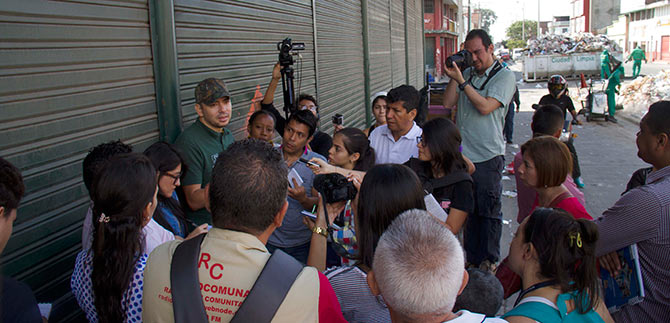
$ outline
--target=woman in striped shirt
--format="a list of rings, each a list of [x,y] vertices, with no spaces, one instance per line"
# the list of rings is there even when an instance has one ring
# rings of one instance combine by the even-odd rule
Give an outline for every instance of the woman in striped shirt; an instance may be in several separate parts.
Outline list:
[[[325,272],[339,300],[345,319],[350,322],[390,322],[390,316],[386,305],[381,298],[372,294],[367,284],[367,274],[371,269],[375,249],[380,238],[386,229],[397,216],[406,210],[415,209],[425,210],[424,195],[420,181],[414,172],[406,166],[395,164],[382,164],[371,168],[366,174],[360,186],[358,196],[354,201],[356,236],[358,247],[358,252],[355,265],[350,267],[337,267],[331,268]],[[325,268],[325,249],[326,240],[315,233],[312,239],[309,258],[307,264],[319,268]],[[324,205],[320,201],[317,223],[330,223],[334,217],[325,218]],[[333,214],[333,205],[326,205],[329,215]],[[358,185],[355,179],[353,184]]]

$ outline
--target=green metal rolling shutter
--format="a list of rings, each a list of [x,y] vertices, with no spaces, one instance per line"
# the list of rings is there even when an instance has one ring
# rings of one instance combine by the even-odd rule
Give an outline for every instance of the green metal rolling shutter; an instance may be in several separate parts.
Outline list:
[[[406,63],[405,40],[405,27],[404,4],[404,0],[390,0],[391,4],[390,8],[391,12],[391,30],[392,62],[391,64],[393,73],[392,77],[393,81],[393,88],[407,83],[406,74]]]
[[[181,104],[184,127],[190,125],[197,116],[194,109],[194,89],[198,82],[209,77],[218,77],[225,81],[232,95],[233,113],[229,127],[238,139],[245,134],[244,124],[258,86],[263,94],[271,78],[272,66],[277,62],[278,54],[276,43],[287,37],[291,37],[293,41],[306,43],[306,50],[301,53],[303,57],[302,70],[299,65],[293,65],[296,72],[295,88],[307,93],[315,93],[313,30],[311,1],[229,1],[223,2],[188,0],[175,0],[175,22],[181,97]],[[275,104],[279,110],[283,105],[280,83],[275,96]],[[302,83],[297,78],[297,74],[302,74]]]
[[[371,95],[380,91],[389,91],[393,86],[392,76],[391,51],[391,36],[389,0],[368,0],[369,39],[370,55],[370,79]]]
[[[363,42],[361,8],[361,1],[349,0],[345,1],[341,0],[329,1],[316,1],[316,13],[319,77],[319,100],[322,130],[332,135],[332,126],[331,117],[336,113],[344,114],[345,126],[364,128],[365,116],[364,67],[363,60]]]
[[[424,64],[424,58],[425,60],[424,51],[424,44],[423,19],[422,0],[414,0],[415,11],[414,12],[417,18],[415,22],[414,28],[413,32],[416,38],[416,44],[414,48],[410,47],[409,49],[410,51],[414,50],[416,54],[413,69],[415,70],[410,69],[410,73],[411,73],[417,76],[417,82],[416,87],[421,88],[425,85]]]
[[[423,59],[423,40],[420,23],[422,23],[421,14],[420,0],[406,0],[407,29],[407,35],[406,35],[408,44],[407,51],[408,58],[409,84],[419,89],[421,88],[422,72],[421,63]],[[417,9],[417,4],[419,5],[418,10]]]
[[[81,225],[88,206],[88,194],[82,182],[81,162],[89,149],[103,142],[120,139],[141,151],[158,137],[147,1],[128,1],[121,3],[105,1],[78,2],[30,1],[0,1],[0,154],[22,170],[27,191],[19,210],[12,237],[2,255],[3,273],[25,282],[33,289],[39,301],[67,303],[75,314],[76,304],[69,293],[69,281],[76,254],[80,251]]]

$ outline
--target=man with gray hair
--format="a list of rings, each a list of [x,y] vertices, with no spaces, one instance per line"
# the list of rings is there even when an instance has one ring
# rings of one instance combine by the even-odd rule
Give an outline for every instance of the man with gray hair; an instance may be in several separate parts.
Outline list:
[[[374,295],[381,294],[389,309],[392,323],[409,322],[507,322],[497,318],[487,318],[483,315],[463,310],[453,314],[452,310],[457,296],[467,284],[469,277],[464,268],[464,257],[462,248],[453,234],[426,211],[413,209],[403,213],[395,219],[379,240],[373,262],[373,270],[367,275],[368,283]]]

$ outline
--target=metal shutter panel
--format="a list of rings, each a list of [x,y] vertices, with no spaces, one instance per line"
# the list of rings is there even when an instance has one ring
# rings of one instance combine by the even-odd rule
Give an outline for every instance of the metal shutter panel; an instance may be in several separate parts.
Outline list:
[[[291,37],[293,41],[306,43],[306,50],[301,52],[303,59],[301,92],[315,93],[313,30],[311,1],[229,1],[223,2],[188,0],[175,0],[175,23],[181,95],[181,104],[184,127],[188,127],[197,117],[194,108],[194,88],[201,80],[211,77],[216,77],[224,80],[232,96],[233,114],[228,128],[234,132],[236,138],[242,138],[246,132],[245,124],[257,87],[263,95],[271,77],[272,67],[279,57],[276,43],[287,37]],[[281,110],[283,102],[280,83],[274,99],[277,108]],[[299,88],[298,76],[301,70],[298,65],[293,65],[296,74],[295,87],[297,92]]]
[[[139,151],[158,139],[158,132],[147,0],[118,3],[106,1],[68,2],[11,0],[0,2],[0,105],[0,155],[21,169],[26,186],[26,195],[22,200],[13,234],[2,256],[3,272],[27,283],[34,291],[39,301],[59,302],[67,298],[72,306],[69,282],[75,256],[80,250],[81,225],[88,206],[88,195],[81,178],[82,160],[89,149],[103,142],[119,139],[134,146]]]
[[[321,130],[332,135],[332,116],[336,113],[344,114],[345,127],[354,127],[363,128],[365,120],[365,99],[363,52],[363,38],[361,8],[361,1],[349,0],[345,1],[341,0],[329,1],[321,0],[316,2],[316,13],[319,77],[319,99],[321,122]]]

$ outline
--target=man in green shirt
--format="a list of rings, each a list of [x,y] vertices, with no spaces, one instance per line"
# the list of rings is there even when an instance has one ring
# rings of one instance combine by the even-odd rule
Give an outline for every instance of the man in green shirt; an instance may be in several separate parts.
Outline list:
[[[444,93],[443,102],[444,107],[457,106],[456,120],[462,139],[462,153],[474,163],[476,171],[472,174],[475,190],[475,211],[468,216],[464,231],[465,235],[464,248],[467,254],[467,260],[470,265],[493,272],[500,255],[500,241],[502,230],[501,194],[502,190],[501,182],[504,163],[505,143],[503,136],[504,120],[516,88],[515,74],[495,60],[493,54],[494,47],[489,35],[482,29],[472,29],[466,37],[465,49],[472,54],[472,66],[462,71],[455,65],[444,68],[451,79]]]
[[[609,78],[610,74],[610,63],[609,54],[608,50],[605,49],[601,54],[601,79],[605,79]]]
[[[609,77],[606,90],[607,98],[608,110],[609,116],[606,116],[606,120],[614,123],[618,122],[614,116],[615,114],[616,101],[615,94],[617,94],[624,74],[624,69],[622,65],[614,71],[612,73]]]
[[[639,45],[631,52],[631,53],[627,59],[626,62],[628,62],[632,59],[634,61],[633,68],[633,78],[635,78],[639,75],[641,67],[641,61],[644,60],[646,64],[648,62],[647,61],[644,50],[641,49]]]
[[[199,118],[183,132],[177,139],[175,143],[183,152],[187,170],[181,180],[186,200],[190,210],[186,210],[187,216],[197,224],[207,223],[211,224],[211,215],[205,208],[205,188],[210,183],[212,169],[219,154],[235,141],[231,131],[225,128],[230,121],[232,113],[232,106],[229,93],[223,80],[215,78],[209,78],[200,82],[195,89],[195,109]]]

